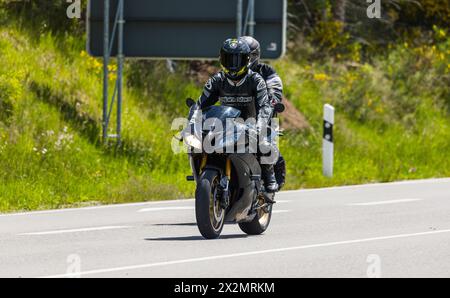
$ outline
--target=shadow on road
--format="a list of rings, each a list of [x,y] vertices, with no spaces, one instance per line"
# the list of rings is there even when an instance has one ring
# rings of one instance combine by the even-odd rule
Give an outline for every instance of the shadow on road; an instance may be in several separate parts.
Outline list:
[[[195,223],[167,223],[153,224],[153,226],[196,226],[198,225],[194,222]]]
[[[204,240],[206,239],[201,236],[182,236],[178,237],[167,237],[149,238],[144,239],[147,241],[189,241]],[[232,234],[230,235],[222,235],[218,238],[221,239],[231,239],[246,238],[249,236],[245,234]]]
[[[197,226],[197,223],[193,222],[194,223],[165,223],[153,224],[153,226]],[[225,223],[225,225],[231,225],[235,223],[233,223]]]

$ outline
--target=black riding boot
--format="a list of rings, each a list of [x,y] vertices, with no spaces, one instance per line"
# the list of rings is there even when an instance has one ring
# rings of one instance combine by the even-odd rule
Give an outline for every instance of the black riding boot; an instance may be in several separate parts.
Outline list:
[[[266,192],[271,193],[278,191],[278,185],[275,177],[273,165],[267,164],[263,164],[262,166],[261,164],[262,173],[262,177],[264,181],[264,184]]]
[[[277,162],[274,166],[274,170],[276,179],[279,186],[279,190],[281,190],[285,183],[286,170],[286,166],[284,158],[280,154],[279,158]]]

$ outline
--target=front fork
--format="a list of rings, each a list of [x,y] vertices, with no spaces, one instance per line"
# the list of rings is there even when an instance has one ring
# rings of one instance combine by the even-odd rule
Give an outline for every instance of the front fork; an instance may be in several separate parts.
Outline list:
[[[221,178],[219,185],[216,192],[216,199],[220,201],[220,204],[223,209],[227,209],[230,203],[229,185],[231,177],[231,160],[227,157],[225,168],[225,176]],[[198,182],[198,175],[196,175],[195,166],[192,158],[190,158],[191,166],[193,170],[193,176],[188,176],[188,180],[194,180]],[[201,174],[203,170],[207,164],[207,155],[203,154],[200,165],[199,173]]]
[[[230,184],[231,174],[231,161],[228,157],[226,161],[225,175],[221,180],[219,184],[219,190],[217,194],[219,199],[221,203],[221,207],[224,209],[227,209],[230,203],[229,182]]]

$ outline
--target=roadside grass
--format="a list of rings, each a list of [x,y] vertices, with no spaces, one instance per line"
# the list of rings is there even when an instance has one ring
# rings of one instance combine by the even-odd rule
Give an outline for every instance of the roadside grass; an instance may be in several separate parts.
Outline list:
[[[102,96],[101,61],[88,56],[84,50],[84,40],[67,35],[37,34],[26,28],[20,28],[11,24],[0,29],[0,191],[0,212],[57,208],[73,206],[193,197],[194,185],[185,181],[185,177],[190,171],[186,156],[172,154],[171,145],[175,131],[171,131],[171,122],[176,117],[184,117],[187,110],[183,104],[186,97],[197,98],[202,86],[188,76],[187,65],[180,63],[177,73],[171,74],[162,63],[149,63],[148,69],[132,62],[127,63],[123,124],[123,147],[103,146],[100,141]],[[387,56],[376,57],[370,64],[352,65],[331,61],[310,61],[290,55],[273,64],[284,79],[286,96],[303,112],[312,128],[303,131],[289,131],[281,140],[281,150],[287,162],[288,169],[286,189],[379,182],[408,179],[450,176],[449,63],[449,38],[441,41],[433,51],[431,47],[410,49],[402,45],[393,48]],[[335,173],[333,178],[323,178],[321,165],[322,119],[322,107],[325,102],[336,106]]]
[[[80,203],[91,204],[170,199],[189,196],[191,190],[183,177],[189,172],[185,155],[173,155],[170,146],[173,137],[170,131],[171,118],[147,105],[139,90],[126,90],[124,116],[124,146],[118,150],[113,146],[105,149],[100,142],[101,110],[101,74],[98,60],[87,57],[81,40],[64,39],[64,47],[60,47],[62,41],[49,34],[33,40],[24,32],[11,26],[0,30],[0,56],[3,62],[0,68],[0,101],[2,106],[0,120],[0,211],[58,208]],[[180,85],[174,76],[167,87],[175,89]]]
[[[285,82],[285,94],[304,114],[312,126],[310,130],[302,133],[288,133],[280,147],[288,162],[288,188],[315,187],[437,177],[450,177],[450,40],[446,38],[436,41],[436,45],[422,45],[414,48],[406,44],[401,44],[393,47],[388,54],[375,57],[371,63],[346,65],[332,60],[307,62],[307,57],[295,65],[289,57],[275,63],[275,68],[279,71]],[[322,109],[325,102],[336,106],[335,143],[335,165],[333,178],[322,177],[321,159],[322,133]]]

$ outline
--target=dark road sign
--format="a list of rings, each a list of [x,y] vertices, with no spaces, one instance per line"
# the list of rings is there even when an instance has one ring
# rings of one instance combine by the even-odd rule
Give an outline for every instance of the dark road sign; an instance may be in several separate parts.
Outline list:
[[[236,18],[237,0],[124,0],[124,18],[125,22],[123,36],[124,40],[123,49],[125,57],[129,58],[172,59],[217,59],[220,46],[225,39],[236,36]],[[286,17],[287,5],[286,0],[255,0],[255,38],[261,42],[263,59],[277,59],[283,55],[285,48]],[[88,6],[88,51],[91,55],[99,57],[104,56],[103,45],[104,30],[103,32],[104,0],[90,0]],[[110,23],[114,24],[117,8],[118,0],[110,0]],[[117,55],[117,35],[112,48],[112,56]],[[243,11],[243,17],[245,20],[248,0],[244,0]],[[111,33],[114,26],[110,26]]]

